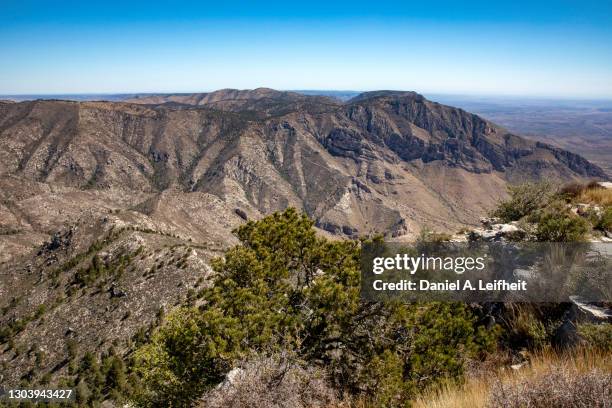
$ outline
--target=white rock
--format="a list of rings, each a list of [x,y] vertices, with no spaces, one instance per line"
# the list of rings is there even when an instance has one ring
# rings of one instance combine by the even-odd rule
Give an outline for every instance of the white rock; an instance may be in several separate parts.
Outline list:
[[[233,368],[226,376],[226,381],[227,381],[231,384],[235,384],[237,379],[244,373],[244,369],[240,368]]]
[[[608,189],[612,189],[612,182],[599,182],[598,184],[603,187]]]
[[[523,367],[529,363],[526,361],[523,362],[518,364],[511,365],[510,367],[514,370],[519,370]]]
[[[570,300],[582,311],[595,318],[601,320],[608,319],[612,319],[612,310],[602,307],[594,305],[588,303],[578,296],[570,296]]]
[[[229,371],[226,375],[225,380],[218,385],[217,388],[221,388],[221,389],[230,387],[235,385],[239,380],[242,375],[244,375],[244,369],[240,368],[233,368],[233,369]]]
[[[526,269],[515,269],[513,272],[514,277],[522,279],[532,279],[535,275],[534,271]]]
[[[503,234],[512,233],[518,231],[519,229],[517,226],[509,224],[502,224],[500,230]]]

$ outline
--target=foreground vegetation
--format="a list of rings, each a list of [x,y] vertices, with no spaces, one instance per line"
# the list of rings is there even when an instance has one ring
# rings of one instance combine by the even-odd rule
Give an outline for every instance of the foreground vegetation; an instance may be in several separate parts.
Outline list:
[[[515,235],[517,240],[533,240],[547,242],[569,242],[584,241],[590,238],[595,238],[612,232],[612,189],[606,189],[595,183],[582,184],[573,183],[557,189],[550,183],[526,183],[509,187],[509,199],[500,203],[491,215],[505,223],[514,222],[519,225],[524,233]]]
[[[469,360],[482,358],[495,347],[497,336],[496,329],[487,330],[480,324],[477,313],[463,304],[438,303],[416,304],[388,303],[369,303],[360,299],[359,241],[329,241],[317,236],[310,219],[290,209],[255,222],[251,222],[236,230],[242,244],[226,252],[225,258],[215,263],[216,276],[213,286],[200,293],[199,306],[181,308],[171,313],[149,343],[136,352],[134,368],[144,381],[144,389],[135,399],[144,406],[182,406],[190,404],[223,380],[225,374],[239,361],[285,354],[291,366],[319,372],[340,398],[364,398],[374,406],[398,406],[406,404],[419,389],[447,379],[460,380]]]
[[[560,362],[567,360],[551,354],[556,332],[570,304],[516,305],[497,305],[497,324],[484,326],[491,309],[451,303],[368,303],[359,298],[360,241],[329,241],[316,235],[312,221],[290,209],[255,222],[250,222],[236,231],[241,243],[213,265],[217,274],[212,286],[200,293],[196,306],[184,307],[174,311],[146,345],[137,351],[133,367],[145,385],[134,401],[143,406],[183,406],[198,402],[203,406],[248,406],[256,401],[261,406],[273,406],[270,401],[287,401],[294,395],[292,406],[408,406],[416,400],[421,405],[435,393],[465,384],[465,373],[475,367],[487,367],[488,376],[515,361],[529,362],[524,353],[549,351],[542,363],[532,362],[532,368],[547,364],[558,381],[554,384],[532,379],[530,384],[499,383],[497,388],[487,383],[487,392],[480,392],[481,405],[499,406],[504,397],[510,406],[538,405],[537,401],[520,400],[513,405],[511,396],[521,387],[563,386],[586,389],[594,381],[609,381],[610,366],[597,368],[605,374],[586,372],[582,378]],[[532,224],[532,235],[521,239],[567,241],[585,240],[588,234],[607,231],[608,193],[602,193],[597,186],[569,186],[559,192],[544,184],[529,184],[512,188],[509,200],[500,204],[495,215],[505,220]],[[609,325],[580,325],[582,344],[609,357]],[[577,214],[571,208],[586,195],[595,207],[587,207],[587,213]],[[231,387],[218,386],[233,367],[235,376]],[[423,389],[431,390],[429,396],[419,396]],[[452,397],[458,402],[462,397],[455,392]]]
[[[167,314],[161,309],[156,322],[137,333],[126,348],[119,344],[100,354],[79,350],[76,343],[68,343],[68,374],[57,385],[76,388],[77,406],[98,406],[106,400],[146,407],[318,407],[448,407],[597,406],[596,402],[609,400],[610,384],[611,329],[609,324],[578,324],[577,332],[583,350],[557,352],[556,334],[571,304],[511,304],[477,305],[431,302],[426,303],[366,302],[360,296],[360,252],[363,241],[331,241],[317,235],[312,220],[292,208],[246,224],[234,231],[240,242],[213,263],[214,279],[198,293],[189,293],[187,301]],[[506,222],[518,222],[526,232],[515,239],[549,241],[581,241],[612,229],[611,192],[592,185],[572,185],[557,191],[545,184],[528,184],[511,188],[509,199],[501,203],[493,215]],[[89,266],[78,270],[73,285],[88,285],[130,263],[129,257],[121,256],[116,264],[104,264],[94,255]],[[423,234],[422,240],[448,240],[450,236]],[[581,212],[574,211],[582,203]]]
[[[529,363],[517,370],[511,369],[494,370],[486,375],[477,376],[460,385],[450,384],[430,390],[420,395],[413,404],[415,408],[482,408],[486,407],[497,408],[549,407],[566,408],[580,407],[603,408],[612,400],[612,360],[609,353],[590,349],[579,349],[560,354],[549,351],[539,352],[530,359]]]

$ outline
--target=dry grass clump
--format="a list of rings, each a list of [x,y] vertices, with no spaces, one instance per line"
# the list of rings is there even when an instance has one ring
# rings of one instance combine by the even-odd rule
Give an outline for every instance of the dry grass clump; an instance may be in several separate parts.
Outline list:
[[[584,190],[577,198],[577,202],[585,203],[589,203],[604,206],[612,206],[612,189],[605,188],[599,187],[601,188],[593,188]]]
[[[567,367],[552,365],[548,371],[536,376],[525,378],[515,382],[507,382],[499,381],[493,386],[486,406],[493,408],[553,407],[560,408],[604,408],[612,399],[612,374],[598,369],[594,369],[584,372],[578,372]]]
[[[587,203],[601,205],[605,206],[612,205],[612,189],[606,188],[595,182],[591,182],[587,184],[579,183],[570,183],[565,185],[559,189],[559,195],[578,203]]]
[[[347,406],[337,399],[336,393],[329,385],[322,371],[311,367],[306,367],[279,357],[269,357],[256,359],[243,364],[230,381],[223,383],[203,396],[197,406],[203,408],[224,408],[228,407],[237,408],[279,408],[340,407]]]
[[[414,403],[415,408],[457,408],[466,407],[470,408],[499,407],[507,408],[540,407],[577,407],[606,407],[612,399],[612,354],[591,350],[581,350],[570,353],[560,354],[546,352],[532,358],[530,364],[518,370],[506,369],[491,373],[487,376],[470,379],[463,386],[451,385],[424,393]]]

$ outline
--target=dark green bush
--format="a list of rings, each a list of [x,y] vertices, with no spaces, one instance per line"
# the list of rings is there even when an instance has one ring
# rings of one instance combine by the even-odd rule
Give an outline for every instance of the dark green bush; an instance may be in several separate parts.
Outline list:
[[[594,227],[597,229],[604,231],[612,231],[612,206],[611,206],[604,208],[604,209],[600,217],[598,217],[595,223]]]
[[[612,351],[612,324],[606,323],[601,324],[582,324],[578,326],[578,332],[583,339],[591,346],[598,349],[608,352]]]
[[[443,303],[412,304],[364,302],[360,296],[360,243],[355,241],[328,241],[317,236],[310,219],[290,209],[282,213],[276,213],[257,222],[249,222],[235,231],[242,244],[227,251],[224,258],[216,260],[213,265],[217,274],[213,286],[202,291],[203,306],[183,307],[169,314],[150,341],[136,352],[134,368],[144,381],[145,390],[135,397],[138,403],[149,406],[183,406],[189,404],[220,381],[235,362],[255,354],[263,355],[289,349],[308,363],[325,368],[337,390],[349,391],[388,406],[404,405],[418,387],[434,384],[437,380],[461,377],[465,360],[490,349],[494,345],[495,331],[488,332],[475,323],[476,319],[466,305]]]
[[[499,218],[504,222],[518,221],[522,218],[530,215],[536,211],[546,207],[554,193],[552,186],[548,183],[525,183],[508,187],[509,199],[500,203],[496,209],[492,213],[493,216]]]
[[[549,242],[571,242],[584,241],[586,235],[590,228],[589,223],[583,218],[572,214],[566,211],[560,211],[554,208],[544,211],[537,222],[536,237],[538,241]]]

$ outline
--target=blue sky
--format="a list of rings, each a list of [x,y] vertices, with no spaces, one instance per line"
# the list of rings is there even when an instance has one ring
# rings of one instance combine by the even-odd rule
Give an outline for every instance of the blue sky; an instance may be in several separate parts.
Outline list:
[[[307,2],[241,1],[228,2],[186,1],[18,1],[0,0],[0,94],[107,93],[138,92],[183,92],[206,91],[222,88],[250,88],[265,86],[280,89],[332,89],[349,90],[404,89],[427,93],[444,93],[551,97],[612,98],[612,1],[490,1],[311,1]]]

